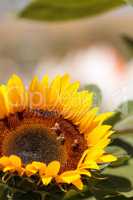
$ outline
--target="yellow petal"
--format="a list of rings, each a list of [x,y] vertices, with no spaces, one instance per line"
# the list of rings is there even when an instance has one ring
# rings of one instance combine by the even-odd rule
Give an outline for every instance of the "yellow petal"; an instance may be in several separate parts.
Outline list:
[[[74,119],[74,123],[78,125],[80,125],[81,121],[81,118],[82,120],[84,116],[89,112],[92,105],[93,99],[93,93],[88,93],[87,91],[83,91],[81,92],[83,93],[79,92],[79,96],[78,100],[79,102],[79,106],[77,103],[77,110],[78,112]]]
[[[13,75],[9,80],[7,84],[8,90],[8,98],[9,96],[10,105],[11,105],[14,112],[23,110],[25,108],[26,104],[26,95],[25,88],[22,81],[17,75]]]
[[[0,158],[0,165],[1,167],[5,167],[10,165],[10,161],[8,157],[4,156]]]
[[[81,165],[80,169],[94,169],[99,170],[99,167],[95,161],[87,161],[87,160]]]
[[[107,162],[112,162],[117,160],[117,157],[110,154],[105,155],[101,156],[98,160],[100,162],[109,163]]]
[[[16,168],[22,167],[21,166],[22,164],[21,160],[18,156],[12,155],[9,157],[9,159],[12,165]]]
[[[32,167],[33,165],[36,169],[37,171],[38,169],[39,173],[41,176],[45,174],[46,170],[46,164],[41,162],[34,162],[36,161],[32,162]]]
[[[97,127],[90,133],[88,133],[87,140],[89,145],[93,145],[91,146],[96,145],[108,132],[110,128],[111,130],[111,126],[107,125],[102,125]]]
[[[19,176],[23,176],[25,172],[25,168],[21,167],[17,169],[17,171],[19,175]]]
[[[72,96],[70,98],[67,103],[66,105],[65,103],[64,109],[65,109],[64,113],[66,113],[67,110],[67,116],[65,115],[65,118],[69,119],[70,118],[72,122],[73,122],[77,125],[80,125],[81,123],[81,118],[83,119],[86,114],[87,112],[88,114],[91,104],[91,100],[89,99],[93,96],[90,94],[88,95],[87,91],[81,91],[83,92],[78,92],[76,93]],[[89,114],[89,118],[90,120],[90,116]],[[87,122],[88,124],[88,120],[86,120]],[[86,123],[85,124],[86,126]]]
[[[104,137],[106,138],[101,139],[97,144],[97,146],[96,144],[97,148],[103,149],[110,143],[111,139]]]
[[[91,174],[88,170],[84,169],[78,169],[78,170],[81,175],[85,175],[91,177]]]
[[[99,109],[100,108],[95,107],[97,108],[94,108],[85,114],[83,118],[81,119],[80,124],[80,132],[82,133],[87,132],[88,129],[90,129],[91,124],[94,119],[95,118],[97,113]]]
[[[8,116],[9,112],[10,112],[10,108],[9,104],[8,95],[7,87],[3,85],[1,85],[0,88],[0,119],[5,118],[3,117]]]
[[[70,76],[68,74],[64,74],[66,75],[62,76],[61,81],[61,95],[63,93],[70,84]]]
[[[43,99],[44,99],[43,103],[43,107],[41,108],[46,109],[47,107],[46,108],[47,104],[48,88],[48,75],[45,75],[42,80],[40,84],[41,84],[42,91]]]
[[[31,164],[27,164],[29,165],[26,165],[25,171],[28,177],[29,175],[29,177],[37,173],[38,171],[38,169],[33,165]]]
[[[3,172],[5,172],[9,171],[14,172],[15,170],[16,169],[12,166],[8,166],[4,168]]]
[[[43,89],[48,88],[48,75],[44,75],[41,82],[42,86],[43,87],[45,88]]]
[[[114,115],[114,112],[106,112],[108,113],[103,113],[97,116],[94,121],[103,123],[103,122],[109,118]]]
[[[32,108],[37,109],[35,108],[41,109],[43,107],[44,101],[44,97],[42,93],[42,88],[40,83],[37,77],[34,77],[29,87],[29,107]]]
[[[47,104],[49,105],[47,105],[49,109],[53,109],[52,108],[54,109],[58,103],[58,100],[60,95],[61,81],[61,77],[59,76],[57,76],[53,81],[51,84],[50,88],[49,89],[47,99]]]
[[[47,185],[51,182],[52,178],[53,177],[42,177],[42,181],[44,185]]]
[[[85,158],[84,163],[91,163],[92,161],[96,161],[99,157],[103,155],[104,151],[104,150],[96,146],[91,148],[90,148],[88,152],[86,157]]]
[[[74,95],[77,91],[79,89],[79,85],[80,85],[78,81],[75,82],[71,84],[70,85],[67,89],[67,93],[70,95]]]
[[[71,183],[75,186],[80,190],[83,190],[83,184],[81,180],[82,179],[78,179],[75,181]]]
[[[58,172],[59,174],[60,167],[60,163],[57,161],[53,161],[50,163],[49,164],[46,169],[46,176],[54,177],[57,176]]]
[[[80,167],[88,153],[89,149],[88,149],[84,151],[82,156],[78,164],[78,167],[76,168],[80,168]]]
[[[66,183],[70,184],[71,183],[79,179],[80,179],[80,173],[79,175],[78,171],[74,170],[76,171],[73,170],[72,171],[68,171],[63,173],[60,175],[58,180],[60,181],[58,182]]]
[[[44,163],[40,162],[38,162],[34,161],[33,163],[32,161],[32,165],[36,167],[37,169],[41,169],[42,168],[46,169],[46,165]]]
[[[77,91],[79,87],[79,82],[75,82],[71,84],[66,88],[66,89],[64,93],[62,94],[61,101],[63,105],[63,107],[62,114],[64,111],[64,113],[68,112],[69,108],[68,110],[67,107],[70,103],[71,105],[71,106],[75,104],[72,104],[71,99],[72,101],[72,97],[76,96],[74,95],[77,94]]]

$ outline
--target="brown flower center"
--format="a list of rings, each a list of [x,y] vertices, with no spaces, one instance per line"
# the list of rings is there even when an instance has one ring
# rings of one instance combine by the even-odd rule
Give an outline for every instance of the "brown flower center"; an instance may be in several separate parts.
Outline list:
[[[0,155],[6,155],[8,156],[14,154],[20,156],[24,164],[29,163],[33,161],[38,161],[43,162],[47,164],[52,161],[56,160],[60,161],[61,165],[61,169],[62,171],[66,170],[75,169],[81,157],[83,152],[86,148],[86,143],[82,134],[80,134],[77,128],[69,121],[64,119],[55,112],[50,111],[32,110],[28,110],[20,113],[16,113],[6,118],[0,122]]]

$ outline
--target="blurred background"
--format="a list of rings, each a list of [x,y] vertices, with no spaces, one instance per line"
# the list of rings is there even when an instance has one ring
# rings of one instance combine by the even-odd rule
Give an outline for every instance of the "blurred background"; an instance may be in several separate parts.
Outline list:
[[[107,122],[112,125],[115,132],[109,151],[118,157],[118,161],[112,167],[108,167],[103,173],[111,175],[109,179],[103,179],[104,185],[99,182],[99,188],[101,187],[103,198],[99,198],[100,194],[100,190],[95,187],[96,195],[98,192],[98,199],[123,200],[133,200],[133,109],[133,0],[0,0],[0,83],[5,83],[13,73],[20,75],[27,86],[34,75],[36,75],[41,79],[43,75],[47,73],[52,78],[58,74],[70,73],[73,81],[78,79],[81,83],[81,88],[85,88],[94,91],[94,102],[96,106],[101,106],[101,111],[116,111],[113,117]],[[89,199],[82,195],[80,198]],[[96,175],[97,179],[101,178]]]
[[[41,6],[29,6],[31,2],[30,0],[1,0],[0,3],[0,82],[4,82],[7,81],[11,74],[15,73],[21,76],[27,85],[35,73],[40,79],[44,73],[48,73],[52,77],[58,74],[70,73],[73,80],[80,80],[81,85],[90,84],[96,84],[101,90],[103,94],[102,109],[105,110],[113,110],[122,102],[133,98],[132,86],[133,82],[133,8],[130,2],[122,2],[122,5],[115,7],[107,12],[94,13],[94,15],[74,18],[67,20],[55,20],[54,17],[49,19],[40,14],[43,10]],[[36,9],[34,16],[32,9]],[[56,18],[57,13],[55,13]]]

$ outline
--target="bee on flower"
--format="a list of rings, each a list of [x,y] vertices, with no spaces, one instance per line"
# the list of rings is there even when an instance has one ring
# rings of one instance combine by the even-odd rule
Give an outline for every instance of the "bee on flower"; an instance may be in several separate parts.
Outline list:
[[[98,114],[98,107],[93,107],[93,93],[86,91],[79,91],[79,82],[70,83],[70,76],[66,74],[63,76],[58,76],[50,83],[47,75],[46,74],[40,82],[37,77],[33,78],[28,88],[25,87],[20,77],[13,75],[5,85],[0,85],[0,157],[0,170],[4,172],[16,173],[20,176],[25,176],[29,177],[33,176],[37,176],[46,187],[52,182],[58,185],[61,184],[72,184],[82,191],[83,187],[82,176],[92,177],[91,170],[100,170],[100,164],[107,163],[117,160],[115,156],[106,153],[105,149],[110,142],[110,137],[113,132],[110,125],[104,125],[103,122],[113,114],[111,113],[106,113]]]

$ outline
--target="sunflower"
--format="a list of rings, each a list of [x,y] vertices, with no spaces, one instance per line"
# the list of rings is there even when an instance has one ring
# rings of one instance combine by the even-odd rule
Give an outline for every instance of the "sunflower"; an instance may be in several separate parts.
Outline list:
[[[0,170],[4,172],[16,173],[20,176],[38,176],[44,185],[46,186],[53,181],[57,184],[72,184],[81,190],[83,187],[82,176],[91,176],[91,172],[94,170],[99,170],[101,164],[115,161],[116,157],[105,152],[105,148],[110,142],[110,137],[113,132],[111,126],[102,124],[104,121],[112,115],[112,113],[108,113],[98,114],[98,107],[93,108],[93,94],[87,91],[79,91],[79,82],[71,83],[69,75],[58,76],[49,84],[48,77],[46,74],[40,82],[37,77],[34,77],[27,90],[22,81],[18,76],[14,75],[10,78],[6,85],[1,85],[0,90]]]

